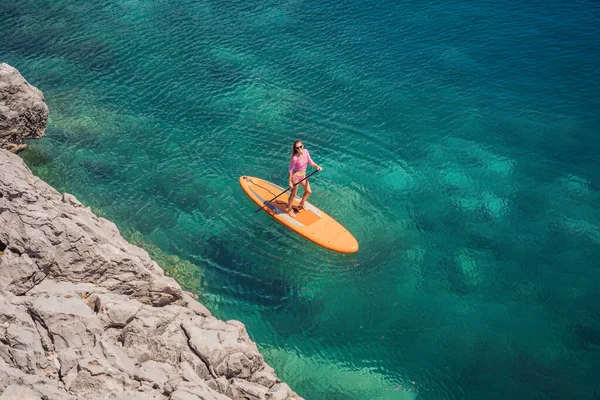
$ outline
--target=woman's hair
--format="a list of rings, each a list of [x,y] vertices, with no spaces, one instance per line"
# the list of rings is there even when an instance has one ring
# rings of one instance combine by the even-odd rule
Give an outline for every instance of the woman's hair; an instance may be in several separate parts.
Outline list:
[[[292,148],[291,156],[290,161],[291,162],[292,158],[293,160],[293,157],[296,153],[296,148],[297,144],[302,143],[302,140],[298,139],[299,140],[294,141]]]

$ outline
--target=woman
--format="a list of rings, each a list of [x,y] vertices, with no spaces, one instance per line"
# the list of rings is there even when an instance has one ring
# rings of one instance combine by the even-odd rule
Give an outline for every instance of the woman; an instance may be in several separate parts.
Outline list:
[[[298,189],[298,181],[304,189],[304,193],[299,205],[299,209],[304,209],[305,202],[312,192],[308,180],[303,180],[306,175],[306,169],[308,164],[320,171],[323,169],[312,161],[308,149],[305,149],[301,140],[297,140],[293,143],[291,159],[289,170],[289,184],[291,191],[286,208],[286,212],[291,216],[295,218],[296,215],[292,206],[294,197],[295,197]]]

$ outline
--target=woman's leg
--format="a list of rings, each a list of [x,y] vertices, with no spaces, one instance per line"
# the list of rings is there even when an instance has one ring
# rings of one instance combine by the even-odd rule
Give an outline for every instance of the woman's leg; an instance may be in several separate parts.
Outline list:
[[[287,212],[291,215],[289,216],[295,217],[295,215],[294,211],[292,207],[293,201],[295,197],[298,190],[298,185],[295,185],[293,189],[291,191],[289,196],[288,201],[286,208],[286,212]]]
[[[310,184],[307,179],[301,183],[304,189],[304,193],[301,200],[300,205],[299,203],[300,208],[304,208],[305,202],[312,192],[310,185]]]

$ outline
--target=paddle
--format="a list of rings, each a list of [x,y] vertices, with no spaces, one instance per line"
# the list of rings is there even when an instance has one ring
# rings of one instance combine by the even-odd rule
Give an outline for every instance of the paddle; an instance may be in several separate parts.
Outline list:
[[[290,190],[290,187],[287,188],[287,189],[280,193],[276,196],[270,200],[268,201],[262,206],[256,210],[254,211],[257,212],[261,211],[264,207],[283,194]],[[303,181],[307,179],[314,174],[320,171],[317,169],[295,184],[292,186],[294,187],[301,183]]]

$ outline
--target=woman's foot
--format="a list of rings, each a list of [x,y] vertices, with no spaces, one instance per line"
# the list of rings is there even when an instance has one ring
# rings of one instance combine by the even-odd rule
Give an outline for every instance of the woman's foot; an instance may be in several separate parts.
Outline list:
[[[296,216],[296,215],[294,211],[293,207],[289,208],[286,208],[286,212],[292,217],[295,218]]]
[[[300,203],[298,207],[296,208],[299,210],[306,210],[305,204],[304,203]]]

